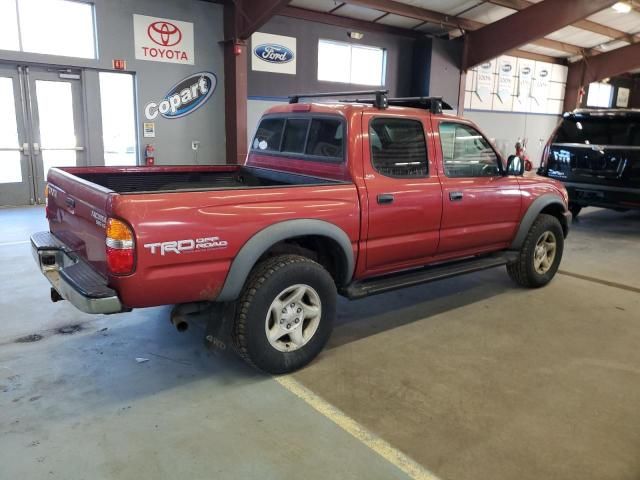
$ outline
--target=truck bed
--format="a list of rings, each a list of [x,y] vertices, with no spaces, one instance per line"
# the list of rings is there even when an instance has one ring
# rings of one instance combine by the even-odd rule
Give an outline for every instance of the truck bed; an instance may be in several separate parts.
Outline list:
[[[172,168],[169,172],[163,168],[153,167],[123,168],[98,171],[91,170],[74,172],[76,176],[120,194],[158,192],[189,191],[261,187],[330,184],[343,182],[305,175],[283,172],[262,168],[238,166],[218,166],[216,167],[191,167],[187,169]]]

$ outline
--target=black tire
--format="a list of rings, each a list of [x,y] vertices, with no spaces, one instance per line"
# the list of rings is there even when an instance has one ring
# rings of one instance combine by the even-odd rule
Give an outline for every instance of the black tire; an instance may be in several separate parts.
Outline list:
[[[509,275],[515,282],[524,287],[529,288],[538,288],[548,284],[555,275],[559,267],[563,252],[564,238],[562,227],[558,219],[552,215],[544,214],[540,214],[535,221],[530,229],[519,253],[518,259],[507,265],[507,270]],[[555,255],[548,270],[544,273],[540,273],[535,269],[534,262],[534,256],[537,243],[547,231],[552,233],[555,238],[556,246]]]
[[[583,207],[579,205],[570,203],[572,204],[569,204],[569,209],[572,214],[573,219],[576,219],[581,211]]]
[[[335,284],[331,276],[322,266],[308,258],[296,255],[281,255],[266,260],[255,267],[245,285],[238,301],[233,331],[234,345],[240,356],[248,363],[258,369],[271,374],[280,374],[292,372],[308,364],[322,351],[331,334],[336,313],[336,304],[337,294]],[[287,288],[300,284],[311,287],[317,294],[321,303],[320,319],[316,329],[306,344],[294,351],[279,351],[269,341],[265,328],[267,317],[273,301]]]

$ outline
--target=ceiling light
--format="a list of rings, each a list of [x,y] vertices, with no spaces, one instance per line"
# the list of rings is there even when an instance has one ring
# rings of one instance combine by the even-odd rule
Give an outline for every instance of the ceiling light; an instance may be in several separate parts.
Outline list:
[[[612,7],[614,10],[620,13],[628,13],[630,12],[632,8],[630,3],[628,2],[616,2]]]
[[[353,31],[349,31],[351,32],[348,32],[348,36],[352,39],[359,40],[363,38],[364,34],[360,32]]]

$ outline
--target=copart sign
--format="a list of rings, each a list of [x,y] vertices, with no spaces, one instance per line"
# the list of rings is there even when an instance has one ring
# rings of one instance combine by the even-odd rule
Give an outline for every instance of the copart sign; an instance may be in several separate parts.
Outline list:
[[[187,77],[180,81],[172,87],[162,100],[148,103],[144,109],[145,118],[153,120],[159,115],[165,118],[170,119],[180,118],[189,114],[201,107],[211,96],[215,90],[217,83],[217,79],[214,73],[208,72],[200,72]]]
[[[194,51],[193,23],[134,14],[133,18],[134,26],[135,58],[143,60],[174,63],[194,65]]]

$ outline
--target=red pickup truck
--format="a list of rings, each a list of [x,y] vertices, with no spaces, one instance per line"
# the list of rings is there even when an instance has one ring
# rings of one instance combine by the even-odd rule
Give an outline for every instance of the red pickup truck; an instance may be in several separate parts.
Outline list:
[[[536,288],[548,284],[558,269],[570,221],[566,188],[556,181],[538,176],[523,176],[523,163],[515,156],[506,161],[471,121],[442,113],[443,101],[431,98],[388,99],[384,92],[376,92],[376,99],[326,103],[301,103],[296,95],[289,104],[271,108],[261,119],[244,165],[52,168],[48,176],[46,216],[51,230],[31,236],[35,260],[52,284],[52,301],[65,299],[86,313],[115,313],[143,307],[176,304],[171,321],[182,330],[196,317],[209,318],[207,340],[217,346],[231,344],[240,355],[257,368],[272,373],[290,372],[307,364],[320,352],[331,334],[338,294],[352,299],[502,265],[519,285]]]

